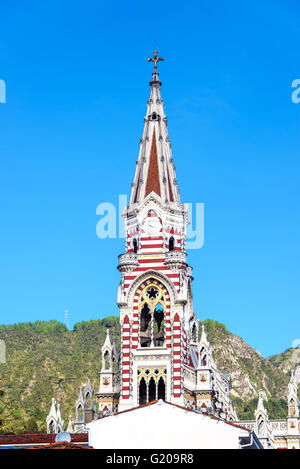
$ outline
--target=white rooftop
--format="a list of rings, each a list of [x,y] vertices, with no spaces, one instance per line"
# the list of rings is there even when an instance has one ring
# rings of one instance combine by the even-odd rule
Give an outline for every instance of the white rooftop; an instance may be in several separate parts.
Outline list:
[[[249,431],[235,425],[201,414],[161,401],[100,419],[87,424],[89,432],[89,445],[96,449],[214,449],[239,449],[239,437],[249,437]]]

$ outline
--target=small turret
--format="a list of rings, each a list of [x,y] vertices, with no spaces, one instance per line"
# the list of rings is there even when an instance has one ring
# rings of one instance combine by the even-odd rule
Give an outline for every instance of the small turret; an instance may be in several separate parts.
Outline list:
[[[76,419],[74,425],[75,432],[81,432],[79,431],[86,432],[85,425],[93,420],[98,416],[96,408],[96,404],[94,401],[94,389],[91,383],[90,375],[88,379],[87,383],[80,386],[79,395],[77,400],[75,404],[76,410]]]
[[[106,337],[101,350],[102,356],[102,366],[100,374],[100,381],[99,390],[97,394],[97,398],[99,403],[99,411],[104,415],[107,411],[114,412],[119,396],[119,354],[116,347],[115,337],[113,340],[113,345],[111,342],[109,329],[107,329]]]
[[[204,367],[208,367],[215,363],[213,363],[212,352],[209,341],[208,342],[207,336],[204,325],[202,325],[202,331],[200,340],[198,344],[198,358],[199,356],[198,365],[198,369],[202,369]]]
[[[112,357],[113,349],[110,338],[110,334],[109,329],[108,330],[107,328],[105,341],[102,347],[102,370],[100,371],[107,370],[111,370],[112,368]]]
[[[52,402],[50,411],[46,419],[47,429],[47,433],[57,433],[58,431],[57,417],[56,402],[55,398],[52,398]]]
[[[288,386],[288,392],[287,396],[288,404],[288,434],[299,434],[299,406],[297,392],[297,383],[295,377],[294,370],[292,370],[290,382]]]
[[[83,386],[80,386],[80,388],[78,398],[75,404],[76,412],[76,419],[74,425],[75,432],[77,432],[82,431],[84,427],[85,417],[85,409],[83,393]]]
[[[255,431],[265,449],[272,448],[274,445],[274,441],[269,422],[268,412],[264,405],[264,394],[261,390],[258,395],[258,402],[257,407],[255,411]]]

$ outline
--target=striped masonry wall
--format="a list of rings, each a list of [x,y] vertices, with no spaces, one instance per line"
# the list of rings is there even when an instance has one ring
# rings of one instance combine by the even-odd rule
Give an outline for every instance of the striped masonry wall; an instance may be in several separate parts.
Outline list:
[[[126,315],[123,322],[122,329],[122,386],[121,393],[123,399],[128,399],[130,395],[130,323],[128,315]]]
[[[181,397],[182,387],[182,365],[181,367],[182,360],[181,353],[182,353],[181,330],[181,325],[180,318],[177,312],[174,317],[173,326],[173,396],[176,398]]]

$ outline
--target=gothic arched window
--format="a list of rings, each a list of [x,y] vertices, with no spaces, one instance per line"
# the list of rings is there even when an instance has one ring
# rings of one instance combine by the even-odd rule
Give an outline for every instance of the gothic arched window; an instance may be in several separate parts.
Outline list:
[[[294,399],[291,399],[289,403],[289,414],[291,415],[295,415],[296,411],[295,413],[295,403]]]
[[[165,382],[163,378],[161,376],[158,383],[158,393],[157,397],[158,401],[160,399],[165,400]]]
[[[142,308],[141,310],[140,321],[140,328],[141,346],[144,347],[150,347],[151,339],[151,311],[147,303],[145,303]]]
[[[160,347],[164,345],[165,335],[165,312],[166,306],[164,293],[160,287],[154,284],[150,284],[141,292],[139,300],[140,328],[140,347]]]
[[[144,377],[142,377],[139,384],[139,405],[142,405],[146,403],[147,401],[147,390],[146,381]]]
[[[77,420],[78,422],[82,422],[83,420],[83,408],[81,404],[79,404],[77,408]]]
[[[105,370],[109,370],[110,368],[110,354],[107,350],[104,355],[104,368]]]
[[[261,417],[263,416],[261,416],[258,421],[258,435],[263,435],[264,433],[264,419]]]
[[[148,402],[151,402],[156,400],[156,386],[155,379],[152,377],[151,377],[149,382],[148,397]]]
[[[54,432],[55,434],[55,424],[54,420],[51,420],[49,424],[49,433],[53,434]]]
[[[163,307],[159,301],[156,306],[154,311],[153,332],[154,346],[163,346],[164,340],[164,311]]]
[[[173,236],[171,236],[169,240],[169,251],[174,251],[175,240]]]
[[[136,239],[133,239],[133,245],[134,253],[137,253],[138,248],[138,244]]]
[[[86,408],[91,409],[92,407],[92,401],[91,394],[88,392],[87,391],[85,398],[85,404]]]
[[[194,323],[192,328],[192,332],[191,337],[193,342],[196,343],[197,341],[197,328],[195,323]]]

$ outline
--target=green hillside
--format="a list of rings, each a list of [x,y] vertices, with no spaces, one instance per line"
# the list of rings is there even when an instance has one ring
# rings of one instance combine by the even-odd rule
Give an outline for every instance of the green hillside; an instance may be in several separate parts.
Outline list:
[[[105,319],[76,323],[72,332],[68,330],[65,325],[56,321],[45,322],[25,323],[7,326],[0,326],[0,339],[5,340],[7,355],[5,364],[0,364],[0,433],[13,433],[45,431],[45,419],[49,411],[52,397],[60,398],[58,380],[63,378],[62,397],[63,418],[67,424],[69,413],[74,416],[74,406],[81,383],[85,383],[89,374],[96,392],[98,387],[99,372],[101,367],[101,347],[104,341],[107,327],[112,329],[119,345],[120,334],[118,317],[109,317]],[[238,410],[240,417],[253,415],[255,401],[258,391],[262,389],[270,399],[268,403],[271,417],[285,416],[285,396],[288,378],[284,372],[261,356],[241,339],[228,331],[224,325],[207,319],[205,323],[208,336],[214,351],[214,356],[221,370],[232,374],[232,395]]]

